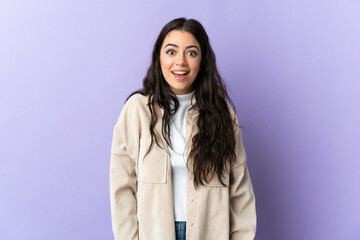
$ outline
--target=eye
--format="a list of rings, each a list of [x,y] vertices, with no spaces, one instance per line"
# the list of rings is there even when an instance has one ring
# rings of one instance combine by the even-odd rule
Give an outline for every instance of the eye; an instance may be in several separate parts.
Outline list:
[[[174,55],[173,54],[169,54],[169,52],[173,52],[175,51],[171,49],[165,52],[170,55]]]
[[[188,52],[189,54],[190,55],[194,57],[197,55],[197,52],[193,51]]]

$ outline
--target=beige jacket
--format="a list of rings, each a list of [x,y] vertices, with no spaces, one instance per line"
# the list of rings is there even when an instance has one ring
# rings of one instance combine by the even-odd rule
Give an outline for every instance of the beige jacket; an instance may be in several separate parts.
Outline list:
[[[151,139],[149,130],[150,120],[150,112],[147,106],[148,97],[139,94],[135,94],[129,98],[122,110],[114,128],[111,150],[110,169],[110,195],[112,226],[115,240],[175,240],[174,208],[170,158],[166,143],[161,134],[162,124],[160,117],[155,128],[160,134],[165,150],[159,147],[155,142],[149,154],[144,158],[145,152],[150,144]],[[231,171],[225,177],[226,186],[222,186],[217,177],[213,177],[208,184],[195,190],[193,183],[192,171],[187,171],[187,207],[186,240],[247,240],[254,239],[256,228],[256,217],[255,198],[246,162],[246,155],[243,145],[240,128],[236,129],[237,142],[235,152],[237,156],[236,163],[231,166]],[[194,120],[198,112],[190,106],[187,111],[186,134],[186,153],[190,153],[192,137],[197,133],[197,126]],[[158,116],[163,116],[163,109],[157,105],[156,109]],[[228,105],[234,117],[238,120],[229,104]]]

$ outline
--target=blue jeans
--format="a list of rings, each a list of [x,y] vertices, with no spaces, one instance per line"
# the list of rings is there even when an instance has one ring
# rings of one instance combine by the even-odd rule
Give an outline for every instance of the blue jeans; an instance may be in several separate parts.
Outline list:
[[[176,240],[186,240],[186,221],[175,221],[175,228],[176,236]]]

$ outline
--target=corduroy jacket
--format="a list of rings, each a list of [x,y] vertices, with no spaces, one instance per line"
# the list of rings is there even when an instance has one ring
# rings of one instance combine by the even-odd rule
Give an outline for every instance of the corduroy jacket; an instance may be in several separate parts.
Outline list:
[[[155,128],[161,138],[164,149],[161,148],[154,142],[149,154],[144,157],[145,153],[151,142],[151,137],[149,129],[150,123],[150,112],[147,106],[148,97],[140,94],[134,94],[128,99],[123,108],[113,130],[113,136],[111,148],[110,169],[110,199],[112,228],[115,240],[175,240],[174,207],[170,157],[167,145],[161,134],[162,128],[162,118],[164,110],[157,105],[155,110],[158,115],[158,120]],[[224,179],[227,186],[222,186],[216,175],[204,186],[195,189],[193,184],[192,163],[188,164],[191,169],[187,169],[187,192],[186,197],[187,201],[186,240],[249,240],[254,239],[256,231],[256,218],[255,197],[246,161],[246,155],[243,144],[240,127],[233,129],[236,133],[236,162],[227,166],[228,171]],[[192,138],[198,131],[196,123],[196,104],[192,107],[187,108],[186,123],[186,152],[188,161],[193,161],[188,155],[191,149]],[[238,118],[228,103],[229,109],[238,124]]]

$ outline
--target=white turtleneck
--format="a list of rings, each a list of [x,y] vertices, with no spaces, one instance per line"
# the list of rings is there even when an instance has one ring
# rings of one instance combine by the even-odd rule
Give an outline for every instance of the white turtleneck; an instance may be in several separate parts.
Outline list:
[[[175,217],[175,221],[186,221],[186,163],[187,159],[185,145],[186,147],[186,118],[187,110],[195,101],[195,95],[192,99],[192,97],[195,92],[195,90],[187,94],[181,95],[176,95],[179,102],[179,107],[175,113],[170,120],[170,138],[173,148],[173,150],[169,147],[172,175],[172,181],[174,204]]]

